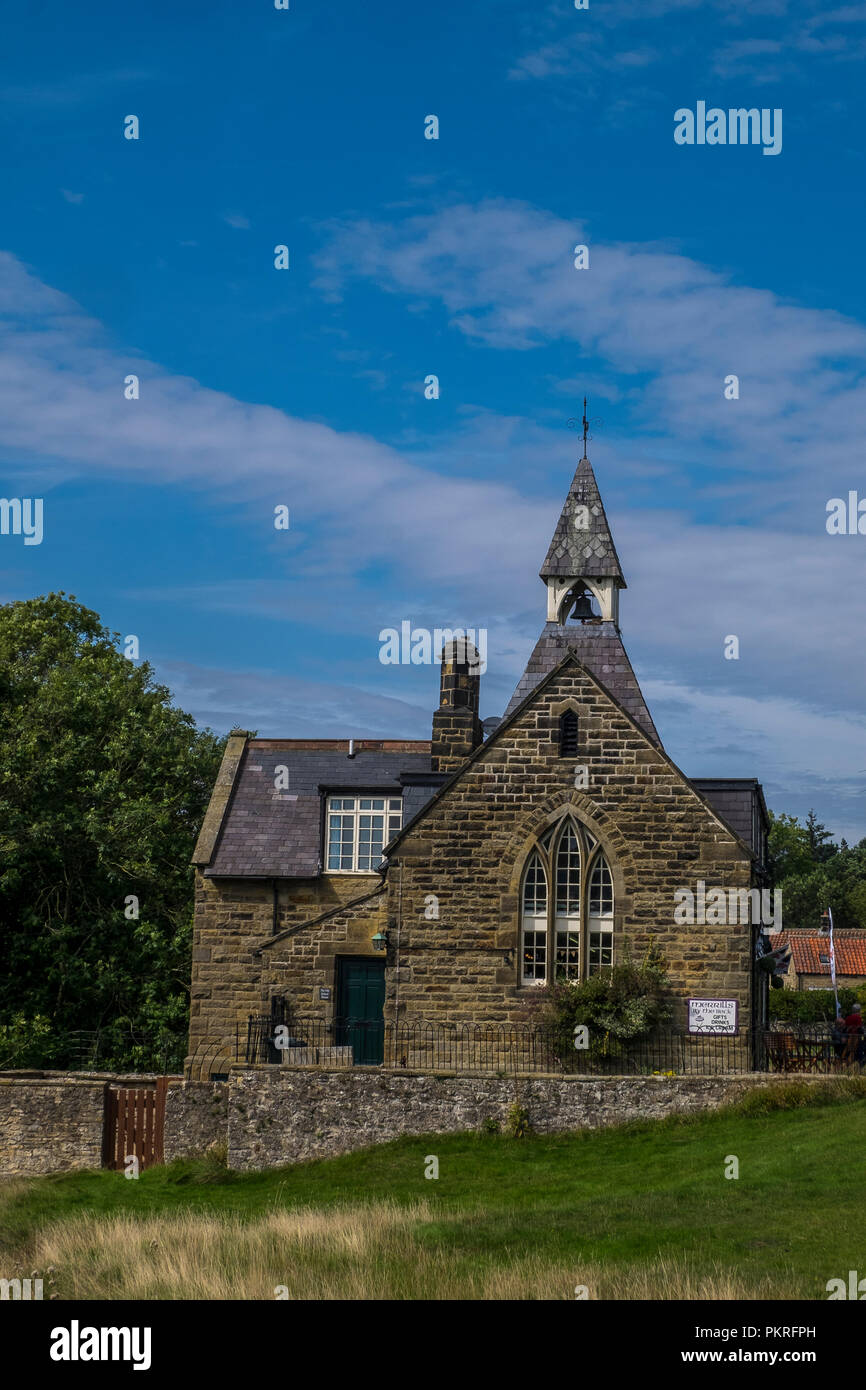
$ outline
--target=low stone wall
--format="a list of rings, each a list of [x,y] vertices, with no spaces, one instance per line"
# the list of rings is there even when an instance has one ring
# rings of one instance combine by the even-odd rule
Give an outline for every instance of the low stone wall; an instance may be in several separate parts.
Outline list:
[[[228,1084],[220,1083],[183,1081],[169,1086],[167,1091],[164,1142],[164,1157],[166,1162],[204,1152],[213,1145],[225,1144],[227,1135],[228,1101]]]
[[[763,1073],[725,1076],[593,1077],[536,1076],[518,1079],[454,1074],[440,1075],[361,1068],[326,1072],[315,1068],[259,1067],[232,1069],[229,1085],[228,1162],[233,1169],[256,1169],[348,1152],[405,1135],[478,1129],[490,1117],[501,1125],[515,1099],[527,1110],[533,1129],[542,1133],[592,1128],[635,1120],[715,1108],[779,1078]]]
[[[26,1076],[0,1075],[0,1174],[32,1175],[101,1166],[105,1080],[65,1075]]]
[[[533,1128],[541,1133],[575,1130],[715,1108],[781,1078],[771,1075],[574,1077],[538,1076],[515,1078],[357,1068],[326,1071],[319,1068],[262,1066],[232,1068],[229,1083],[189,1082],[172,1078],[167,1089],[164,1148],[166,1162],[199,1153],[228,1140],[229,1167],[250,1170],[345,1153],[401,1136],[479,1129],[490,1118],[502,1126],[515,1099],[526,1109]],[[101,1166],[106,1086],[140,1084],[155,1078],[61,1073],[23,1074],[0,1074],[0,1176],[45,1174]],[[797,1080],[819,1083],[826,1078],[797,1076]]]
[[[140,1086],[156,1080],[153,1075],[129,1075],[46,1072],[16,1073],[0,1073],[0,1176],[43,1174],[101,1167],[106,1089],[112,1085]],[[227,1125],[227,1084],[204,1082],[186,1082],[171,1078],[166,1095],[164,1154],[167,1161],[205,1151],[213,1143],[225,1143]]]

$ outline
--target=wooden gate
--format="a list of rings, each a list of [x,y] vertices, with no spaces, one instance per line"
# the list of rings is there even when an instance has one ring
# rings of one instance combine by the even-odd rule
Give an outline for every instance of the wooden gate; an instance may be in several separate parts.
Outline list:
[[[138,1159],[139,1171],[163,1162],[165,1105],[168,1077],[158,1077],[154,1083],[136,1087],[107,1087],[105,1094],[105,1122],[103,1148],[103,1166],[117,1170],[125,1169],[128,1157],[134,1156]]]

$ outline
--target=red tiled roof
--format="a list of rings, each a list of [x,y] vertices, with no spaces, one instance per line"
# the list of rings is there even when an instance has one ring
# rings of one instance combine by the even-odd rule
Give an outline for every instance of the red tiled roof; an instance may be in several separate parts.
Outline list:
[[[791,944],[791,964],[798,974],[829,975],[829,937],[816,932],[800,931],[783,932],[773,937],[773,948]],[[834,932],[834,940],[837,976],[866,976],[866,930],[842,930]]]

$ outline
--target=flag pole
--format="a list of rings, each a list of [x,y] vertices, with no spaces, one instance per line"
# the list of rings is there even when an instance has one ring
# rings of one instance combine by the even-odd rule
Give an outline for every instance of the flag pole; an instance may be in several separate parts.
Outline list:
[[[835,1002],[836,1018],[840,1013],[836,974],[835,950],[834,939],[834,930],[832,914],[832,910],[828,905],[828,912],[830,928],[830,964],[831,978],[834,994]]]

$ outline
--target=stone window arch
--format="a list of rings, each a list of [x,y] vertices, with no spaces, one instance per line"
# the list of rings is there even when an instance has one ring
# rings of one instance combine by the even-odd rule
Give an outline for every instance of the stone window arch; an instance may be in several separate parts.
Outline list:
[[[520,986],[533,987],[567,979],[576,983],[612,968],[614,945],[614,876],[606,853],[600,843],[571,812],[542,834],[527,854],[521,881],[520,949],[519,954]]]

